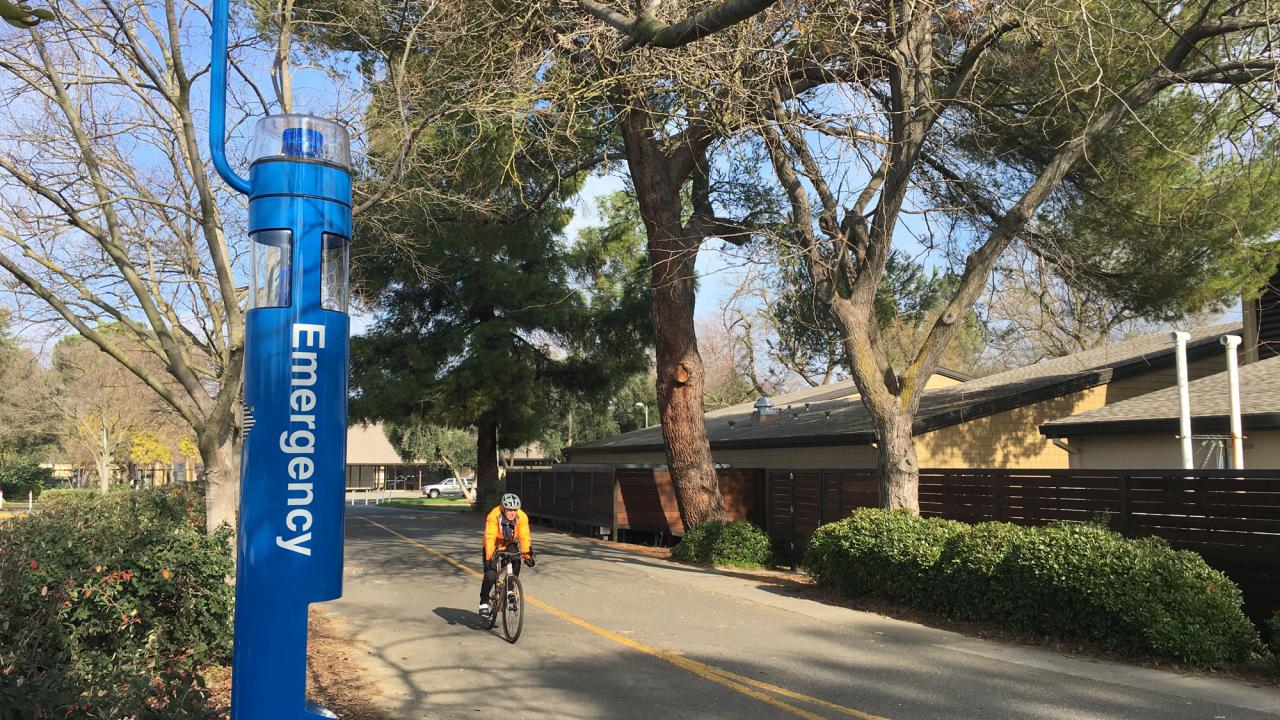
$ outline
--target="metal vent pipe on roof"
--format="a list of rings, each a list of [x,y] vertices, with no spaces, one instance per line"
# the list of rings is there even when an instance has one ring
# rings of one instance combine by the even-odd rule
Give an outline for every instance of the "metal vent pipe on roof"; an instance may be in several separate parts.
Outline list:
[[[1231,469],[1244,469],[1242,423],[1237,348],[1242,342],[1242,338],[1234,335],[1225,335],[1220,337],[1220,342],[1226,349],[1227,370],[1229,390],[1230,412]]]
[[[1176,331],[1171,334],[1175,344],[1175,350],[1177,377],[1179,396],[1179,413],[1180,417],[1179,436],[1183,469],[1194,469],[1192,442],[1186,349],[1186,344],[1190,337],[1189,333],[1182,331]]]

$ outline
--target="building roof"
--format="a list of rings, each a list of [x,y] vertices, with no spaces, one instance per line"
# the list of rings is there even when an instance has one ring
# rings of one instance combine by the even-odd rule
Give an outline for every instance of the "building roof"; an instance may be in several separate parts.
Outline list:
[[[1024,367],[952,385],[925,390],[913,430],[919,434],[1084,389],[1173,364],[1173,346],[1168,333],[1153,333],[1064,357],[1049,359]],[[760,425],[752,420],[753,403],[745,403],[706,413],[706,428],[712,449],[870,444],[875,434],[872,421],[851,380],[829,385],[805,389],[771,398],[780,415],[775,421]],[[663,449],[661,427],[655,426],[566,448],[567,453],[656,451]],[[1221,351],[1216,340],[1220,335],[1240,331],[1238,324],[1223,324],[1193,329],[1187,352],[1192,359]]]
[[[1179,395],[1177,386],[1173,386],[1042,425],[1041,434],[1051,437],[1148,432],[1177,432],[1179,419]],[[1280,355],[1240,367],[1242,425],[1246,429],[1280,429]],[[1229,430],[1229,393],[1227,373],[1223,372],[1191,381],[1188,386],[1193,432],[1225,432]]]
[[[404,463],[384,434],[382,423],[373,424],[354,424],[349,427],[347,433],[347,447],[346,464],[351,465],[396,465]]]

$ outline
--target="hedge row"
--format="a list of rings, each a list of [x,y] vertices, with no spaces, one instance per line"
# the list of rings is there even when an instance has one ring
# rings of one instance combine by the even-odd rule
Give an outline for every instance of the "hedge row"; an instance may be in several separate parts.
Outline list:
[[[91,498],[102,494],[98,486],[79,488],[52,488],[44,490],[39,497],[43,504],[56,503],[69,498]],[[121,484],[110,485],[109,492],[113,494],[125,494],[134,492],[134,488]]]
[[[974,525],[873,509],[860,509],[846,519],[820,527],[811,539],[803,564],[816,581],[850,596],[876,596],[959,618],[991,622],[1013,629],[1056,636],[1085,638],[1113,650],[1168,657],[1207,668],[1245,659],[1262,648],[1258,633],[1242,611],[1241,591],[1226,575],[1209,567],[1197,553],[1174,550],[1160,538],[1129,539],[1096,525],[1059,523],[1038,528],[991,522]]]
[[[0,466],[0,490],[4,495],[7,502],[25,502],[29,493],[36,498],[40,497],[43,490],[53,483],[52,470],[40,466],[36,460],[31,458],[19,458]]]
[[[226,578],[233,568],[228,533],[208,535],[203,531],[203,500],[198,494],[178,487],[127,493],[67,493],[45,499],[44,511],[0,525],[0,720],[76,717],[90,720],[208,718],[208,694],[198,673],[202,667],[229,662],[233,592]]]
[[[772,543],[765,532],[748,521],[740,520],[726,523],[715,521],[702,523],[689,530],[672,551],[672,557],[678,561],[702,564],[742,567],[770,567],[773,561]]]

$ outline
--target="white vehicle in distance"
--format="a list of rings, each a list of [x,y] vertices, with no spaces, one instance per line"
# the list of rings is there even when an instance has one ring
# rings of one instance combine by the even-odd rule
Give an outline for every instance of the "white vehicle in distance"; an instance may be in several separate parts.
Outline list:
[[[453,477],[449,477],[433,484],[422,486],[422,495],[433,499],[441,497],[464,497],[463,493],[457,478]],[[465,486],[468,491],[474,494],[474,479],[464,479]]]

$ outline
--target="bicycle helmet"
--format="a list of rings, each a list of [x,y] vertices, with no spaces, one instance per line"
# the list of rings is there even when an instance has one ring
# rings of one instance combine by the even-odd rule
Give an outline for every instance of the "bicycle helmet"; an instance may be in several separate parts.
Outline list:
[[[502,495],[501,504],[504,509],[517,510],[521,508],[521,500],[517,495],[510,493]]]

